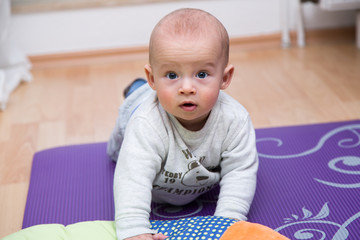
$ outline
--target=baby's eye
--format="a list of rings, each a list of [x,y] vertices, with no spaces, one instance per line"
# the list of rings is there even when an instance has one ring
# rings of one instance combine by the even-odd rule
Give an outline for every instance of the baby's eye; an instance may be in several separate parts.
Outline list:
[[[195,76],[198,78],[203,79],[207,77],[209,75],[205,72],[200,72]]]
[[[177,79],[178,78],[177,74],[173,72],[168,72],[170,73],[167,73],[166,77],[173,80],[173,79]]]

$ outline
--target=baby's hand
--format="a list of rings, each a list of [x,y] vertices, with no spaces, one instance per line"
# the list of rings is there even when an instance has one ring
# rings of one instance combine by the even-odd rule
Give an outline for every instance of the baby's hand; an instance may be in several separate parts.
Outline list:
[[[153,234],[152,237],[153,240],[163,240],[167,238],[169,236],[166,236],[160,233],[156,234]]]
[[[168,237],[160,233],[156,234],[141,234],[133,237],[127,238],[125,239],[128,240],[163,240]]]

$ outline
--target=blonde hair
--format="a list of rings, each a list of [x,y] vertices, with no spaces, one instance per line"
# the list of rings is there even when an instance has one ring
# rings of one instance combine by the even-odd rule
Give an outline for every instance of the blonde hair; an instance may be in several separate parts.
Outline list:
[[[183,36],[199,37],[203,36],[210,31],[214,31],[219,36],[221,40],[222,50],[225,60],[225,64],[227,65],[229,57],[229,37],[227,32],[225,28],[221,22],[215,17],[209,13],[205,11],[198,9],[186,8],[182,8],[174,11],[162,18],[154,28],[151,35],[150,39],[149,48],[149,60],[151,65],[151,56],[153,55],[154,47],[154,43],[157,37],[157,33],[160,31],[166,31],[166,34],[176,37]]]

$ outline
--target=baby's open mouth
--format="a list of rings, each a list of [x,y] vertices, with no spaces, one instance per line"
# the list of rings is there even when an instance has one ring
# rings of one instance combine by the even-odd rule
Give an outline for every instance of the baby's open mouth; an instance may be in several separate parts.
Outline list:
[[[183,106],[188,107],[194,106],[196,104],[190,103],[184,103]]]
[[[193,103],[189,102],[187,102],[182,104],[181,103],[181,108],[186,111],[192,111],[196,109],[197,105]]]

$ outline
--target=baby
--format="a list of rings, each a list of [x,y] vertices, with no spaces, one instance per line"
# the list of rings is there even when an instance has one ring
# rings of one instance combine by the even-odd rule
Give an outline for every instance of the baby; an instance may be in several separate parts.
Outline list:
[[[116,125],[108,144],[108,153],[117,163],[114,178],[115,220],[118,239],[162,239],[166,237],[151,230],[149,219],[151,201],[176,205],[184,205],[194,200],[202,194],[220,184],[220,191],[214,215],[245,220],[255,192],[258,159],[255,142],[255,132],[248,113],[237,101],[222,91],[228,87],[233,77],[234,67],[228,63],[229,53],[229,39],[226,29],[215,17],[204,11],[196,9],[180,9],[164,17],[155,27],[150,38],[149,55],[149,64],[144,67],[148,83],[138,88],[126,98],[120,109]]]

